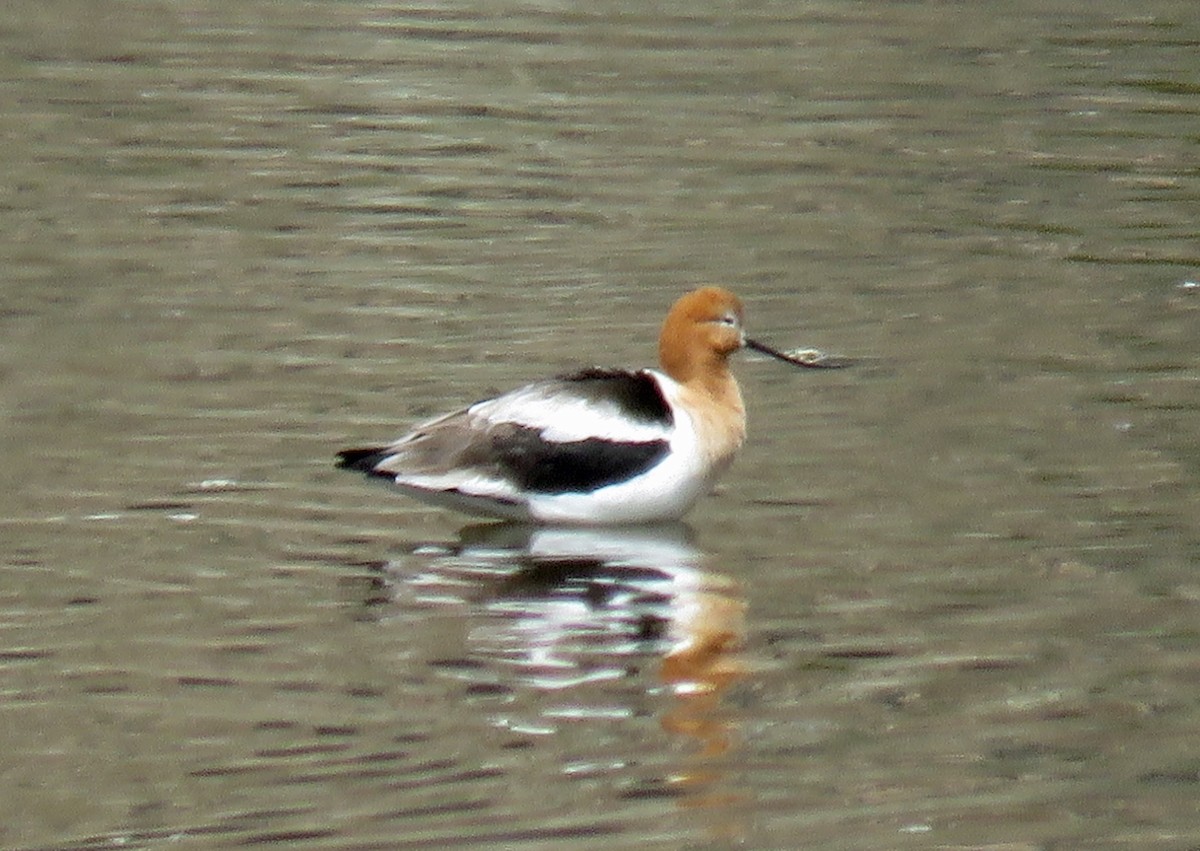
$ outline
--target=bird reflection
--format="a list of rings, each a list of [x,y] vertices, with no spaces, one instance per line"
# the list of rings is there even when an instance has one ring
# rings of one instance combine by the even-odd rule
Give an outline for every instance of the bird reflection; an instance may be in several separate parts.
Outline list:
[[[469,694],[482,697],[492,725],[521,735],[554,734],[567,725],[590,720],[609,722],[655,715],[667,735],[662,751],[677,763],[679,741],[694,743],[684,765],[674,764],[635,779],[634,795],[687,796],[690,806],[703,805],[723,773],[720,764],[733,747],[732,720],[721,698],[746,672],[738,653],[744,637],[744,598],[736,582],[705,569],[706,557],[690,543],[690,530],[682,524],[621,528],[563,528],[489,524],[463,528],[457,545],[422,545],[384,567],[375,613],[385,618],[411,619],[450,607],[466,617],[462,655],[429,660],[438,672],[464,681]],[[645,756],[608,752],[579,761],[610,765],[645,764]]]

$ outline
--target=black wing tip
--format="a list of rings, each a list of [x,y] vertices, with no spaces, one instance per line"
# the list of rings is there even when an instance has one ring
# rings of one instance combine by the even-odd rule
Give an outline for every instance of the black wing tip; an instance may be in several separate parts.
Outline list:
[[[342,450],[337,453],[336,468],[361,472],[370,475],[392,478],[392,474],[378,471],[374,468],[390,454],[382,447],[366,447]]]

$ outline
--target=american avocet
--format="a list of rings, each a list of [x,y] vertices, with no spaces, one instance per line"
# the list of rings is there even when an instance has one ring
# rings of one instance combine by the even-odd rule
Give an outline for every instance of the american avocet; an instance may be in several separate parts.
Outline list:
[[[390,445],[341,450],[338,466],[391,480],[401,491],[420,500],[482,516],[561,524],[618,524],[679,519],[730,463],[745,437],[745,412],[739,388],[728,366],[728,356],[744,346],[799,366],[837,365],[787,355],[743,335],[743,304],[734,294],[717,287],[702,287],[680,298],[668,312],[658,341],[661,370],[630,371],[592,368],[529,385],[422,424]]]

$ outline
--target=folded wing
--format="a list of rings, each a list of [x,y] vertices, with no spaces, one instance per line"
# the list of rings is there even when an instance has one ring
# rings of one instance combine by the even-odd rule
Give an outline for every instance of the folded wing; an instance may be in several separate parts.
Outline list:
[[[652,371],[631,372],[594,369],[536,383],[428,422],[389,446],[345,450],[339,454],[339,466],[390,479],[408,492],[442,503],[455,503],[454,495],[462,495],[458,506],[488,514],[490,504],[501,507],[496,513],[509,516],[532,495],[587,492],[635,477],[653,467],[667,454],[674,425],[672,412]]]

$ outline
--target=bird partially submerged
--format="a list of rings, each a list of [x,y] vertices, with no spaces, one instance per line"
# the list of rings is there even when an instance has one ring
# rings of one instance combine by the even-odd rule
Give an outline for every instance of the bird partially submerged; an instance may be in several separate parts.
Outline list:
[[[728,357],[744,346],[801,367],[843,365],[806,361],[744,337],[742,301],[724,289],[708,286],[683,295],[668,312],[659,337],[660,370],[590,369],[539,381],[421,424],[390,445],[341,450],[337,466],[385,478],[405,493],[424,501],[478,515],[551,524],[626,524],[679,519],[729,465],[745,438],[745,411],[738,385],[729,368]]]

